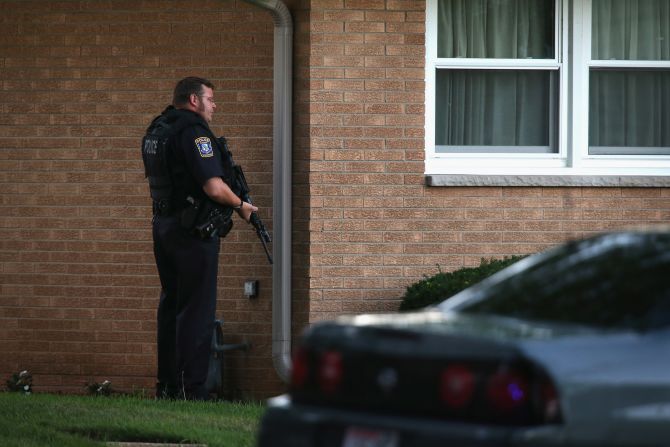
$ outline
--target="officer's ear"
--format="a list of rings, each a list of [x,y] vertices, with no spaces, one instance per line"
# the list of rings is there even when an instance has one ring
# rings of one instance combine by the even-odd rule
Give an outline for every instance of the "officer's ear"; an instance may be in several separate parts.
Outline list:
[[[194,93],[192,93],[189,97],[189,104],[193,106],[193,107],[197,107],[198,103],[198,95]]]

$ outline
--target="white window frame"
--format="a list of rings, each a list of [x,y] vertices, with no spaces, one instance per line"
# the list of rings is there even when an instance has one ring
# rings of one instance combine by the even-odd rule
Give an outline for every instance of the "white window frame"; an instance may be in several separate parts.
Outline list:
[[[425,175],[434,179],[427,184],[458,184],[458,177],[480,184],[488,184],[479,177],[488,176],[501,180],[502,184],[509,184],[509,177],[528,177],[520,183],[528,186],[527,178],[535,178],[540,185],[543,177],[549,178],[549,184],[555,185],[557,178],[567,179],[574,178],[576,184],[612,186],[612,182],[604,182],[597,178],[592,181],[585,181],[576,177],[628,176],[639,178],[632,185],[649,186],[670,186],[670,155],[589,155],[588,137],[589,91],[589,71],[591,67],[611,67],[670,68],[670,61],[591,61],[591,0],[556,0],[556,27],[555,60],[513,59],[489,59],[437,58],[438,14],[438,0],[426,0],[426,144]],[[435,90],[437,69],[544,69],[559,71],[558,138],[558,152],[549,154],[507,153],[437,153],[435,142]],[[457,183],[434,181],[441,176],[455,176]]]

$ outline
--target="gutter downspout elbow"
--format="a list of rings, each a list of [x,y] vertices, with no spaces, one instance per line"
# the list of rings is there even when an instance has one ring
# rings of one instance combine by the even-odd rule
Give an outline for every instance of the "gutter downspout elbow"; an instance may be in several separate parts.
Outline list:
[[[273,137],[273,251],[274,258],[272,288],[272,348],[273,364],[278,375],[284,382],[288,382],[291,363],[291,215],[292,201],[291,197],[292,177],[292,68],[293,24],[290,12],[285,4],[279,0],[243,0],[248,3],[256,5],[270,11],[274,21],[274,68]]]

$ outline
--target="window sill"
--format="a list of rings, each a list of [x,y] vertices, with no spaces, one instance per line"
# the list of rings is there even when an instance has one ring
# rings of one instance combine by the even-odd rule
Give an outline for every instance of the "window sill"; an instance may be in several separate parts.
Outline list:
[[[466,174],[426,174],[425,179],[426,186],[468,187],[477,186],[537,187],[670,187],[670,176],[603,175],[488,175]]]

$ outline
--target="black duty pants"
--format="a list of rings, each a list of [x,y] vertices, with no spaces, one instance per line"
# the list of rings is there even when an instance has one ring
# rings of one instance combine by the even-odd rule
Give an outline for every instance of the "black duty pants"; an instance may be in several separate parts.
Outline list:
[[[205,384],[207,377],[215,315],[219,246],[219,238],[200,240],[180,227],[178,217],[164,217],[156,216],[153,225],[154,252],[162,289],[157,313],[158,379],[157,391],[164,396],[191,399],[207,399],[208,393]]]

